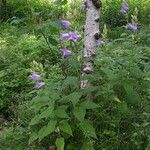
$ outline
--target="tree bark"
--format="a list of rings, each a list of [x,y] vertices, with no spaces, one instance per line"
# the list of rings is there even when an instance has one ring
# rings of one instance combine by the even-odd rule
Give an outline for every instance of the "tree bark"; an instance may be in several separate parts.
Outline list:
[[[101,2],[100,0],[87,0],[87,6],[86,21],[84,29],[85,33],[84,38],[84,49],[83,51],[84,63],[82,71],[82,76],[86,75],[84,74],[89,74],[93,72],[94,67],[94,58],[96,54],[95,52],[96,48],[96,41],[99,37],[100,36],[99,25],[100,12]],[[81,83],[81,88],[84,88],[88,86],[88,81],[86,80],[82,80]]]
[[[0,0],[0,6],[2,6],[6,5],[6,0]]]

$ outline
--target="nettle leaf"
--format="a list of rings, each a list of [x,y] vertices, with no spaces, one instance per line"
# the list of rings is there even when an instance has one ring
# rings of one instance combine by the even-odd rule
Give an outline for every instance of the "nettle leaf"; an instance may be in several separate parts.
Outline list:
[[[95,103],[89,100],[87,100],[83,102],[80,104],[81,107],[87,109],[92,109],[100,107]]]
[[[87,138],[88,137],[92,137],[96,139],[97,139],[97,138],[94,127],[92,125],[89,121],[85,120],[83,121],[82,121],[80,125],[81,129]]]
[[[55,143],[57,148],[57,150],[64,150],[64,144],[65,146],[64,138],[60,137],[62,138],[57,138]]]
[[[68,122],[67,121],[63,121],[60,125],[60,130],[63,131],[63,132],[68,134],[72,136],[73,134],[72,135],[72,130]]]
[[[125,89],[127,94],[127,101],[132,104],[134,104],[140,101],[140,98],[137,92],[134,90],[132,85],[127,83],[125,83],[124,86]]]
[[[30,102],[32,106],[30,107],[36,111],[39,111],[41,108],[42,107],[46,105],[47,105],[47,104],[49,101],[49,97],[45,96],[38,96],[34,98],[33,98],[31,102]]]
[[[77,77],[71,76],[67,77],[64,81],[63,86],[65,87],[70,85],[70,86],[74,85],[72,86],[77,85],[78,85],[79,81]]]
[[[82,95],[78,92],[73,92],[75,93],[72,93],[64,97],[63,98],[61,101],[62,102],[66,102],[64,103],[71,102],[72,102],[73,106],[75,107],[75,106],[79,101]]]
[[[50,122],[45,126],[40,129],[38,133],[39,141],[40,141],[45,137],[55,131],[55,127],[57,123],[57,121],[55,120],[50,120],[52,121],[48,121]]]
[[[80,121],[82,122],[84,119],[86,113],[86,109],[82,107],[75,107],[73,113],[76,118]]]
[[[98,91],[99,87],[95,86],[91,86],[87,88],[83,90],[82,90],[81,94],[82,92],[82,95],[86,95],[90,93]]]
[[[59,118],[69,118],[68,114],[66,113],[65,109],[59,108],[57,108],[54,112],[55,115]]]
[[[52,114],[54,107],[55,106],[50,106],[52,107],[49,107],[40,114],[37,115],[31,120],[30,125],[34,125],[40,122],[41,119],[46,118],[50,116],[50,114]]]

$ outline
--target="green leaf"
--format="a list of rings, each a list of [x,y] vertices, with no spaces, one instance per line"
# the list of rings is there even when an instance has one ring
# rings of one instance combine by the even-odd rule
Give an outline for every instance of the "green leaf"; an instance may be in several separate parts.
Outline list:
[[[75,107],[74,111],[73,112],[74,116],[80,121],[82,122],[84,119],[86,113],[86,109],[82,107]]]
[[[72,136],[72,130],[70,126],[67,121],[63,121],[60,125],[60,130],[64,131],[63,132],[68,134]]]
[[[125,83],[124,86],[125,89],[127,94],[127,101],[132,104],[134,104],[138,102],[140,102],[140,98],[137,92],[134,90],[132,85],[128,83]]]
[[[83,144],[82,148],[80,149],[83,150],[94,150],[92,142],[90,140],[86,140]]]
[[[95,103],[89,100],[83,102],[79,105],[82,107],[86,109],[92,109],[100,107]]]
[[[33,132],[30,136],[29,143],[31,143],[36,140],[38,139],[38,133],[37,132]]]
[[[49,36],[48,39],[50,44],[54,46],[57,46],[59,44],[57,40],[56,40],[51,36]]]
[[[64,150],[64,144],[65,146],[64,138],[60,137],[62,138],[57,138],[55,143],[57,148],[57,150]]]
[[[79,101],[82,95],[78,92],[73,92],[75,93],[72,93],[64,97],[63,98],[61,101],[61,102],[65,102],[66,103],[71,101],[74,107],[75,107],[75,106]]]
[[[38,123],[39,123],[39,122],[41,119],[40,115],[37,115],[33,118],[32,119],[30,123],[30,125],[34,125]]]
[[[54,112],[57,117],[60,118],[69,118],[68,114],[66,113],[65,109],[59,108],[57,108]]]
[[[82,121],[82,123],[80,125],[81,128],[85,135],[85,136],[89,137],[93,137],[93,138],[97,139],[97,138],[94,127],[93,127],[89,121],[86,120]]]
[[[64,81],[63,86],[65,87],[70,85],[70,86],[74,85],[72,86],[78,85],[79,81],[77,77],[71,76],[67,77]]]
[[[53,120],[49,121],[49,122],[46,126],[42,127],[38,133],[39,141],[40,141],[45,137],[53,132],[54,132],[56,124],[57,124],[57,121],[56,120]]]
[[[38,123],[39,123],[39,122],[41,119],[49,117],[50,115],[53,111],[54,107],[52,106],[50,107],[49,107],[44,111],[42,113],[37,115],[31,120],[30,125],[34,125]]]

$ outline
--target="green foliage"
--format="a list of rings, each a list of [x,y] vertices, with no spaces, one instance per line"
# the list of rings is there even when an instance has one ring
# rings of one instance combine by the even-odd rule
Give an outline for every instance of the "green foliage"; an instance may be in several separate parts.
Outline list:
[[[128,18],[121,16],[119,12],[121,1],[103,1],[102,15],[101,24],[107,24],[100,27],[104,27],[103,37],[106,41],[106,45],[102,47],[98,47],[94,70],[93,74],[86,77],[91,81],[91,86],[86,89],[80,89],[80,70],[82,63],[80,56],[83,42],[82,37],[77,44],[70,43],[66,46],[73,50],[73,54],[70,58],[60,59],[59,50],[62,45],[59,40],[60,26],[60,18],[66,18],[66,16],[72,20],[72,28],[82,32],[83,19],[85,15],[84,11],[78,9],[79,5],[79,0],[75,6],[70,2],[58,0],[55,3],[41,0],[8,0],[7,8],[0,9],[0,15],[6,13],[2,20],[7,22],[0,25],[0,113],[0,149],[5,150],[21,150],[25,149],[40,150],[44,150],[48,149],[50,145],[56,145],[58,150],[78,150],[123,149],[132,149],[139,150],[144,149],[149,150],[150,144],[150,111],[149,94],[150,70],[149,66],[150,26],[141,24],[149,23],[149,5],[148,1],[129,1],[130,10]],[[29,78],[30,70],[40,72],[46,84],[45,88],[38,91],[34,89],[33,84]],[[136,22],[138,21],[140,29],[137,33],[132,33],[121,26],[126,24],[127,20]]]

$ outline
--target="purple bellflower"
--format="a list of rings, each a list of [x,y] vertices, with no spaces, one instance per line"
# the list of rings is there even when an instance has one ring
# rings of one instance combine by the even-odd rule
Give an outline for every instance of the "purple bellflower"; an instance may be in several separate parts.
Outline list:
[[[100,40],[96,40],[96,44],[97,46],[101,46],[105,44],[105,42],[103,40],[99,39]]]
[[[66,20],[62,20],[61,23],[62,28],[65,29],[69,28],[71,24],[70,22]]]
[[[78,38],[80,37],[77,32],[70,32],[68,33],[63,33],[60,35],[60,39],[63,40],[69,40],[75,42],[77,42]]]
[[[62,48],[61,50],[63,57],[67,57],[72,55],[72,52],[69,50],[65,48]]]
[[[127,12],[129,8],[128,3],[127,2],[123,2],[121,6],[120,13],[123,15],[125,15]]]
[[[37,89],[40,89],[44,87],[45,85],[45,83],[43,82],[37,82],[35,85],[36,90]]]
[[[40,80],[40,75],[38,73],[34,72],[33,74],[32,72],[31,78],[33,81],[37,81]]]
[[[134,31],[137,31],[138,30],[137,25],[132,23],[128,23],[127,25],[127,29]]]

